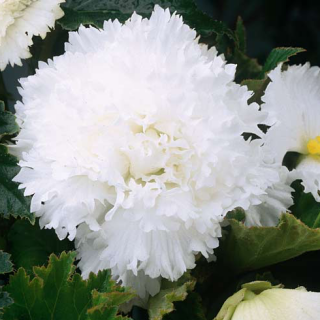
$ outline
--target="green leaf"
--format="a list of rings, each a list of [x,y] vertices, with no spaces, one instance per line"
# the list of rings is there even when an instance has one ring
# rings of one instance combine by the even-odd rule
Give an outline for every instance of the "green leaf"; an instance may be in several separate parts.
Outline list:
[[[296,182],[292,185],[295,189],[294,196],[294,205],[290,209],[293,214],[304,223],[311,228],[320,228],[320,203],[315,200],[311,193],[304,193],[304,188],[300,182]]]
[[[9,292],[15,303],[4,309],[4,320],[22,320],[26,319],[31,320],[49,319],[56,320],[96,320],[100,319],[117,320],[124,319],[117,315],[119,300],[113,298],[113,294],[117,296],[122,295],[121,301],[127,301],[134,297],[133,292],[128,292],[117,286],[111,281],[109,272],[105,270],[95,275],[91,273],[88,280],[83,280],[79,274],[75,272],[75,266],[73,263],[76,255],[75,251],[70,253],[62,253],[60,258],[52,254],[49,259],[49,263],[47,267],[34,267],[34,276],[31,281],[23,268],[20,268],[16,274],[10,277],[10,283],[4,288]],[[105,318],[99,317],[90,311],[96,307]],[[103,298],[108,294],[111,298],[107,301]]]
[[[65,30],[74,30],[78,28],[80,24],[87,25],[89,24],[101,28],[105,20],[116,19],[123,22],[130,18],[133,12],[137,12],[141,16],[149,18],[154,8],[155,3],[159,5],[163,8],[169,8],[172,13],[175,11],[183,16],[184,20],[190,27],[195,28],[200,35],[204,36],[208,36],[213,33],[220,34],[225,34],[234,39],[235,37],[232,31],[221,22],[215,21],[207,15],[199,10],[193,0],[134,0],[130,1],[124,0],[103,0],[99,1],[91,0],[68,0],[62,7],[65,13],[64,17],[58,21]]]
[[[0,250],[0,274],[8,273],[12,272],[13,268],[12,270],[13,265],[11,261],[10,260],[10,254],[4,252]]]
[[[230,39],[235,41],[236,39],[236,37],[232,30],[229,28],[228,27],[224,22],[215,20],[211,20],[209,26],[210,24],[210,27],[208,31],[208,34],[210,34],[214,33],[219,36],[221,36],[225,35]],[[187,24],[191,26],[197,23],[189,23],[193,20],[190,18],[194,15],[191,14],[191,17],[184,20]],[[197,32],[201,34],[196,27]]]
[[[11,135],[16,133],[19,131],[19,127],[15,121],[15,116],[11,113],[7,111],[5,111],[5,106],[3,101],[0,101],[0,138],[5,135]]]
[[[29,199],[25,198],[22,191],[18,189],[18,184],[11,180],[16,176],[20,169],[17,163],[17,159],[8,153],[6,147],[0,144],[0,214],[6,218],[12,215],[15,217],[21,217],[28,218],[32,223],[34,220],[33,214],[30,213],[29,208]],[[12,113],[5,111],[4,103],[0,100],[0,138],[7,135],[11,135],[16,133],[19,131],[19,127],[15,121],[15,117]]]
[[[231,270],[236,273],[240,273],[246,271],[253,270],[278,263],[298,256],[306,252],[311,251],[320,250],[320,229],[312,229],[290,214],[283,214],[277,227],[247,227],[242,223],[235,220],[230,220],[230,230],[227,236],[221,242],[220,246],[216,252],[218,261]]]
[[[229,219],[235,219],[235,220],[243,222],[245,219],[245,211],[241,208],[237,208],[227,213],[226,218]]]
[[[169,314],[164,317],[165,320],[206,320],[205,314],[202,306],[202,302],[201,298],[199,294],[194,292],[190,292],[184,301],[177,302],[174,304],[175,310]]]
[[[279,63],[288,61],[290,57],[302,52],[306,51],[305,49],[297,47],[296,48],[292,47],[282,47],[280,48],[276,48],[272,50],[268,57],[262,70],[262,77],[264,77],[265,73],[266,73],[274,69]]]
[[[260,106],[262,103],[261,97],[264,95],[264,92],[266,88],[270,81],[269,79],[259,79],[255,80],[251,79],[249,80],[243,80],[241,83],[241,85],[245,85],[249,88],[247,89],[254,92],[254,95],[247,101],[250,103],[257,102]]]
[[[176,282],[172,282],[165,280],[162,281],[161,290],[158,294],[153,297],[149,299],[148,307],[148,311],[150,320],[160,320],[167,314],[168,314],[174,310],[174,302],[182,301],[185,300],[189,292],[193,290],[196,282],[190,275],[186,274],[186,275],[182,277]]]
[[[22,190],[18,189],[18,183],[11,181],[19,172],[20,168],[17,164],[17,160],[13,155],[8,154],[6,146],[0,145],[0,213],[3,217],[7,218],[11,215],[15,217],[28,218],[30,222],[34,223],[34,215],[30,211],[30,199],[24,196]]]
[[[93,307],[87,310],[88,319],[93,320],[124,319],[124,317],[116,316],[118,311],[118,306],[122,304],[127,302],[135,296],[131,292],[119,291],[101,293],[96,290],[92,290],[92,296],[93,300],[92,301]]]
[[[239,83],[244,80],[247,79],[254,79],[258,78],[261,73],[262,68],[256,59],[251,58],[249,57],[244,53],[239,50],[240,49],[235,48],[234,53],[232,57],[229,58],[230,62],[235,63],[237,64],[236,77],[236,82]]]
[[[237,20],[236,28],[235,33],[236,41],[236,45],[241,52],[245,53],[246,51],[246,32],[245,27],[244,27],[242,18],[239,16]]]
[[[58,21],[63,28],[67,30],[74,30],[78,29],[80,25],[91,25],[100,28],[102,28],[104,21],[106,20],[113,19],[111,20],[117,19],[121,21],[127,20],[130,16],[130,15],[119,12],[105,10],[97,11],[79,11],[69,8],[63,8],[65,14],[63,18]]]
[[[0,250],[0,275],[2,274],[9,273],[13,271],[13,265],[11,261],[10,260],[10,254],[4,252]],[[7,292],[2,291],[2,286],[0,286],[0,320],[2,317],[2,308],[6,307],[13,303],[13,301]]]
[[[13,260],[17,268],[22,267],[29,273],[32,272],[33,266],[41,266],[45,264],[48,258],[51,253],[59,254],[63,251],[70,251],[74,249],[73,242],[66,239],[61,241],[58,238],[53,229],[40,229],[38,222],[32,225],[26,220],[17,220],[11,228],[8,235],[8,239]]]
[[[6,292],[2,291],[2,287],[0,287],[0,319],[2,319],[3,311],[2,309],[6,307],[7,307],[13,303],[13,301],[11,297],[9,296],[8,292]]]

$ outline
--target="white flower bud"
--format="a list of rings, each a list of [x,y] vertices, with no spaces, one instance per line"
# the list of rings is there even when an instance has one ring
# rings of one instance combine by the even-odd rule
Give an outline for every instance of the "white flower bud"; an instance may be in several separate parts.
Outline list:
[[[273,286],[269,282],[261,281],[256,281],[242,285],[242,289],[226,300],[217,316],[214,320],[286,320],[316,320],[320,318],[320,293],[312,292],[308,292],[303,286],[296,289],[283,289],[281,285]]]

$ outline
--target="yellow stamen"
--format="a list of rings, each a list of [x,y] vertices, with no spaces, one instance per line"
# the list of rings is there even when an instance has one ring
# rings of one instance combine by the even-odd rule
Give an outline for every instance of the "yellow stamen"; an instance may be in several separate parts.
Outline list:
[[[308,144],[307,145],[308,152],[313,155],[320,155],[320,136],[318,136],[314,139],[309,140]]]

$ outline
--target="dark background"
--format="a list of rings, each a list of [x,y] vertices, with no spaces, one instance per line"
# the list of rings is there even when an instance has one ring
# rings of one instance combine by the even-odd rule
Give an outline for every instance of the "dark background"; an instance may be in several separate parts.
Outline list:
[[[274,47],[292,46],[306,48],[307,52],[299,55],[291,60],[295,63],[303,63],[309,60],[312,65],[320,65],[320,1],[315,0],[311,1],[307,0],[236,0],[195,0],[200,8],[215,19],[225,22],[229,27],[234,28],[237,17],[241,16],[247,31],[248,56],[258,58],[259,62],[263,63],[270,52]]]

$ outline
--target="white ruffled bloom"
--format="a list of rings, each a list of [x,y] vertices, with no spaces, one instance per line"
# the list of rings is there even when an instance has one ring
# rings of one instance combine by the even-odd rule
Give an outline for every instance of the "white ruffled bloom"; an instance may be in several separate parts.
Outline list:
[[[266,166],[273,169],[276,174],[276,177],[273,184],[265,188],[265,193],[259,197],[259,203],[255,205],[253,203],[246,211],[245,225],[249,227],[252,226],[262,226],[269,227],[277,225],[282,214],[288,211],[288,208],[293,205],[292,193],[294,189],[290,187],[291,184],[294,179],[290,174],[288,169],[279,162],[273,152],[264,145],[262,145],[260,149],[261,155],[261,166]]]
[[[242,289],[228,299],[227,299],[219,313],[214,320],[277,320],[281,319],[286,320],[318,320],[320,317],[320,293],[314,292],[308,292],[303,286],[296,289],[284,289],[280,286],[273,286],[268,282],[256,281],[242,285]]]
[[[246,104],[251,95],[247,88],[234,84],[235,65],[227,64],[222,56],[218,56],[215,48],[199,45],[196,32],[183,23],[182,18],[156,6],[149,21],[135,14],[122,26],[117,20],[105,22],[103,30],[81,27],[78,32],[71,33],[65,54],[41,65],[36,75],[21,81],[23,102],[16,105],[17,116],[21,124],[21,130],[11,151],[20,158],[21,171],[15,179],[25,190],[25,195],[33,195],[30,209],[40,217],[40,226],[55,229],[60,238],[77,236],[76,241],[81,261],[79,265],[85,278],[92,271],[110,268],[114,277],[124,284],[133,286],[141,297],[159,292],[160,277],[176,280],[187,270],[195,267],[195,254],[200,252],[207,258],[217,246],[221,231],[220,223],[227,212],[237,207],[245,209],[262,203],[261,197],[266,195],[266,189],[279,182],[279,170],[270,165],[262,165],[261,140],[245,141],[241,136],[243,132],[261,133],[257,126],[264,118],[257,104]]]
[[[32,44],[32,36],[40,36],[44,39],[49,29],[54,27],[55,21],[63,16],[63,12],[60,7],[60,4],[66,0],[0,0],[0,70],[4,70],[7,64],[9,63],[13,66],[14,64],[21,65],[21,59],[25,59],[31,57],[29,48]]]
[[[261,108],[270,114],[268,124],[272,126],[268,131],[266,137],[266,145],[276,152],[278,161],[282,162],[287,152],[299,152],[302,156],[296,168],[292,173],[292,177],[296,179],[301,179],[306,192],[311,192],[316,200],[320,202],[320,196],[319,192],[320,188],[320,68],[316,67],[311,67],[308,63],[302,66],[289,66],[288,70],[281,72],[281,64],[269,74],[271,81],[267,88],[263,99],[264,103]]]

